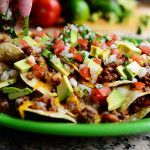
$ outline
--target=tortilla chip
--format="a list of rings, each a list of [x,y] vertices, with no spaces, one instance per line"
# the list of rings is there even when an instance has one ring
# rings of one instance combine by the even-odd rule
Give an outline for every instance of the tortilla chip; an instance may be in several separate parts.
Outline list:
[[[136,101],[136,99],[145,95],[146,95],[150,94],[150,92],[134,91],[132,92],[128,95],[126,99],[122,105],[120,109],[121,111],[122,112],[126,110],[126,108],[127,110],[129,106],[135,101]]]
[[[22,50],[18,47],[10,43],[1,43],[0,46],[0,62],[14,62],[22,59],[26,57],[26,56]]]
[[[131,121],[140,120],[146,116],[150,111],[150,107],[146,107],[148,108],[143,108],[138,112],[128,117],[125,121]]]
[[[122,80],[120,81],[116,81],[111,83],[107,83],[107,86],[110,87],[115,87],[121,85],[127,84],[131,84],[135,82],[127,80]]]
[[[23,81],[29,86],[33,88],[33,90],[38,90],[39,91],[44,95],[53,96],[51,97],[56,96],[57,96],[57,93],[53,93],[49,92],[53,89],[52,88],[51,84],[45,83],[34,77],[32,80],[27,79],[26,77],[27,73],[21,73],[20,76]]]
[[[49,117],[57,119],[61,119],[70,121],[71,122],[76,123],[76,120],[74,118],[69,115],[65,113],[59,112],[51,112],[40,110],[36,110],[28,108],[29,109],[24,110],[27,112],[31,112],[42,116]]]

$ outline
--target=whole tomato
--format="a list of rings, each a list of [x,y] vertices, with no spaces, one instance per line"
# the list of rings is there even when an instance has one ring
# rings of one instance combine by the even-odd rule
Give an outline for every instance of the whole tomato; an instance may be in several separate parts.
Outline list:
[[[46,27],[54,25],[58,20],[59,16],[60,18],[62,8],[61,7],[61,6],[58,0],[35,0],[34,3],[34,5],[32,11],[33,20],[36,25],[39,25],[43,27]]]

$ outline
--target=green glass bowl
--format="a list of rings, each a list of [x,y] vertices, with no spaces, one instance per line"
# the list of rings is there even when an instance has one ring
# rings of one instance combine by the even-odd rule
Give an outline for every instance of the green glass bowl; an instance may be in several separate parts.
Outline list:
[[[23,120],[9,116],[4,114],[0,114],[0,126],[4,126],[10,128],[12,128],[20,130],[32,132],[39,133],[54,135],[76,136],[117,136],[124,135],[139,134],[143,133],[150,132],[150,118],[132,122],[124,123],[115,123],[95,124],[83,124],[63,123],[47,122],[33,121],[27,120]]]

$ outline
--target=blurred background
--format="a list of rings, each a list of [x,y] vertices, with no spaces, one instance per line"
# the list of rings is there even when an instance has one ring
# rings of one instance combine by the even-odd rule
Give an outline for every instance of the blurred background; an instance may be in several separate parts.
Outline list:
[[[150,34],[150,0],[33,0],[33,4],[31,16],[31,27],[39,26],[45,28],[49,31],[52,31],[60,29],[68,23],[83,24],[90,26],[92,30],[103,33],[108,33],[113,32],[125,35],[140,36],[147,38]]]

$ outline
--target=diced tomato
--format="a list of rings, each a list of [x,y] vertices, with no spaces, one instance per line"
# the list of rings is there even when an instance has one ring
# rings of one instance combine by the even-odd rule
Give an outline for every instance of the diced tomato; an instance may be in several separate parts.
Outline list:
[[[116,48],[114,49],[112,49],[111,52],[112,56],[114,54],[118,54],[119,52],[120,51]]]
[[[56,39],[54,44],[52,48],[54,49],[54,53],[57,54],[58,54],[65,50],[65,46],[64,42],[60,39]]]
[[[36,36],[41,37],[45,35],[46,35],[45,31],[33,31],[33,35]]]
[[[95,41],[92,42],[92,45],[100,48],[102,47],[102,44],[99,42],[95,40]]]
[[[111,90],[109,87],[104,87],[100,89],[94,88],[91,93],[91,97],[93,101],[93,102],[97,103],[101,103],[100,104],[104,102],[109,94],[110,94]]]
[[[113,34],[110,35],[111,40],[107,41],[106,44],[107,46],[111,46],[117,39],[117,35]]]
[[[134,89],[137,90],[142,90],[145,86],[146,85],[142,82],[135,82],[134,84],[133,82]]]
[[[23,47],[24,48],[29,47],[28,43],[24,40],[20,40],[20,42]]]
[[[81,54],[77,53],[75,54],[74,55],[74,59],[79,62],[82,63],[83,62],[83,58]]]
[[[90,77],[90,69],[86,66],[84,67],[80,70],[80,72],[81,76],[85,78],[85,79]]]
[[[101,59],[97,58],[94,58],[93,61],[98,64],[101,64]]]
[[[32,67],[32,69],[33,73],[36,77],[41,79],[44,75],[45,73],[45,69],[40,66],[36,64]]]
[[[57,29],[55,32],[54,30],[53,36],[54,34],[54,38],[58,38],[58,37],[60,33]]]
[[[150,46],[145,46],[147,45],[142,46],[142,45],[138,48],[140,48],[143,54],[145,54],[150,55]]]
[[[142,59],[140,55],[134,55],[130,58],[133,60],[137,62],[138,64],[143,65],[143,63]]]
[[[93,102],[98,103],[105,101],[104,100],[104,98],[99,91],[99,89],[93,89],[91,93],[91,97]]]
[[[76,49],[74,47],[70,47],[69,52],[71,53],[75,53]]]
[[[87,47],[88,45],[88,40],[84,39],[78,39],[78,43],[80,46]]]

